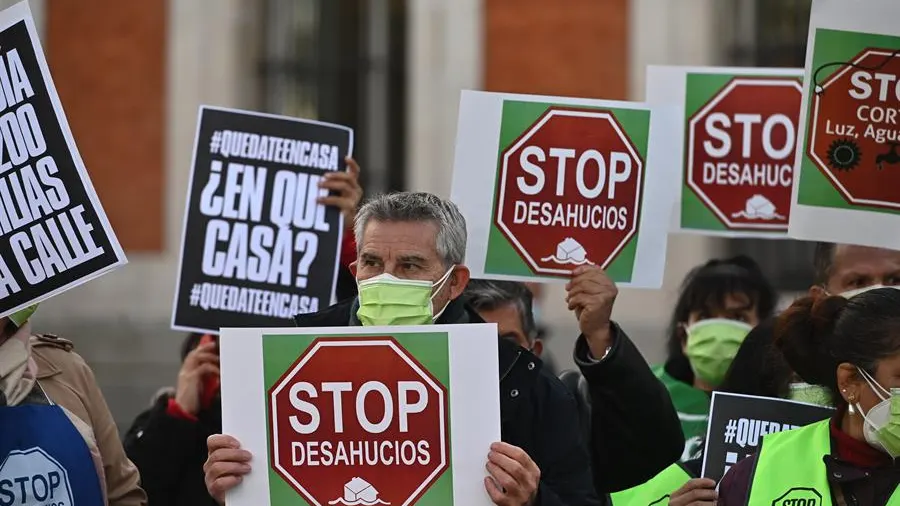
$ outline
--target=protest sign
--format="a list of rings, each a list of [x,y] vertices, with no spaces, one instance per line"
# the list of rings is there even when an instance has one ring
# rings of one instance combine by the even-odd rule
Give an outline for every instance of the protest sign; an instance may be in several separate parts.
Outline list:
[[[223,431],[237,438],[255,457],[255,468],[227,499],[229,506],[423,504],[488,506],[491,502],[483,486],[486,458],[490,444],[500,439],[497,333],[495,323],[440,326],[261,329],[222,329],[221,344]]]
[[[666,158],[682,161],[682,182],[679,187],[673,218],[675,231],[729,237],[783,238],[787,235],[793,178],[793,167],[802,88],[800,82],[802,69],[649,66],[647,77],[647,101],[652,105],[675,104],[678,108],[682,127],[671,132],[673,152]]]
[[[703,460],[702,477],[711,478],[718,482],[731,467],[747,457],[755,453],[764,435],[792,429],[830,418],[834,413],[833,409],[812,404],[782,399],[717,392],[713,392]]]
[[[48,69],[27,3],[23,2],[0,13],[0,237],[0,317],[6,316],[85,282],[126,263],[126,258],[100,204],[77,149]]]
[[[794,186],[789,236],[800,239],[846,243],[900,249],[900,235],[885,232],[900,227],[900,128],[898,121],[900,106],[900,29],[895,21],[900,15],[900,3],[893,0],[874,0],[866,2],[818,1],[812,3],[807,51],[801,123],[805,125],[799,138],[796,166],[799,170]]]
[[[200,110],[186,213],[179,274],[173,310],[173,329],[217,333],[220,327],[269,327],[290,325],[293,315],[318,311],[332,304],[338,271],[343,222],[339,209],[316,202],[329,191],[318,187],[325,174],[346,169],[344,158],[352,153],[353,131],[343,126],[258,113],[203,106]]]
[[[466,218],[468,228],[467,263],[474,277],[526,281],[565,281],[579,265],[600,265],[621,286],[657,288],[661,285],[666,249],[666,236],[672,202],[671,189],[677,176],[659,156],[671,151],[670,132],[678,127],[673,107],[653,108],[640,103],[464,91],[461,97],[451,197]]]

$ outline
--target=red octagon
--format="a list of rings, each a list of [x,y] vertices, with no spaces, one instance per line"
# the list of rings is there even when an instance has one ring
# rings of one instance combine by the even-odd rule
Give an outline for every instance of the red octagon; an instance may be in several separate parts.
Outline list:
[[[690,118],[686,146],[686,183],[728,229],[786,231],[791,203],[794,159],[796,150],[796,136],[802,93],[800,81],[796,78],[741,78],[733,79],[702,108]]]
[[[579,265],[592,264],[606,268],[634,235],[638,226],[644,161],[610,110],[551,107],[539,118],[503,153],[497,196],[495,223],[520,256],[535,274],[567,276]]]
[[[900,58],[893,49],[870,48],[863,51],[849,63],[842,66],[815,89],[811,101],[809,119],[809,138],[806,143],[807,155],[849,203],[886,208],[900,208],[900,134]]]
[[[311,504],[319,506],[351,503],[355,501],[387,503],[400,506],[415,503],[448,467],[447,397],[443,386],[391,337],[361,338],[318,338],[269,392],[269,428],[271,465],[278,474]]]

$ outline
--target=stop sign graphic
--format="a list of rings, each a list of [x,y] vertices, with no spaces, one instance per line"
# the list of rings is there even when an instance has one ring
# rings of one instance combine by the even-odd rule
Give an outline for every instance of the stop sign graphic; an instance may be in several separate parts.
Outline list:
[[[893,49],[868,48],[862,51],[850,62],[837,67],[833,74],[815,87],[810,104],[808,137],[806,147],[808,156],[849,203],[900,209],[900,144],[900,58]],[[824,74],[828,69],[824,66],[814,74]]]
[[[592,264],[606,268],[634,235],[638,227],[644,161],[611,110],[567,108],[552,106],[517,138],[502,154],[494,223],[534,273],[555,276],[566,276],[579,265]]]
[[[796,135],[802,91],[799,80],[793,77],[777,78],[735,77],[689,119],[686,140],[686,184],[727,229],[787,231],[792,188]]]
[[[319,506],[329,504],[379,504],[406,505],[414,503],[448,467],[447,396],[443,386],[391,337],[369,339],[349,338],[318,338],[269,391],[270,452],[273,469],[311,504]]]

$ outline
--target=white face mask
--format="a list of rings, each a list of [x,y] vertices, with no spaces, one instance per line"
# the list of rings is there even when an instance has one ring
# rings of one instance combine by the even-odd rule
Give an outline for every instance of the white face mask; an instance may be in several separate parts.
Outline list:
[[[869,445],[886,453],[893,458],[900,456],[900,413],[897,409],[900,405],[900,389],[887,390],[861,368],[856,368],[871,389],[881,400],[867,412],[863,412],[860,404],[856,403],[855,407],[864,420],[864,436]]]
[[[857,295],[870,291],[877,289],[884,288],[889,288],[900,289],[900,286],[887,286],[879,284],[875,284],[870,286],[847,291],[843,292],[837,295],[849,299]]]

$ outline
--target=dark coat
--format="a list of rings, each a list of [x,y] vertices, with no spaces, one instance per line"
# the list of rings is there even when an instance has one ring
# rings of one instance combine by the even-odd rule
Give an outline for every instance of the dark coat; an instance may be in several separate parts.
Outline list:
[[[500,377],[501,438],[505,442],[523,449],[535,461],[542,473],[537,504],[545,506],[588,506],[601,504],[593,487],[589,454],[580,434],[574,398],[557,378],[543,370],[540,360],[529,352],[506,340],[498,339],[499,355],[498,373]],[[298,316],[294,319],[299,327],[332,327],[358,325],[355,315],[356,299],[349,299],[318,313]],[[437,324],[485,323],[476,313],[457,300],[448,305]]]
[[[201,411],[197,422],[170,416],[166,410],[171,394],[163,394],[157,399],[152,408],[139,415],[125,436],[124,444],[127,455],[140,471],[142,486],[148,494],[148,506],[218,506],[206,490],[203,467],[208,455],[206,440],[210,435],[222,432],[221,404],[218,400],[207,410]]]
[[[634,344],[617,325],[612,324],[613,345],[606,357],[599,361],[591,359],[585,337],[580,335],[575,345],[574,358],[582,373],[588,386],[590,401],[590,443],[595,487],[599,493],[609,493],[623,490],[642,484],[678,460],[683,450],[684,438],[676,411],[666,388],[656,377]]]

